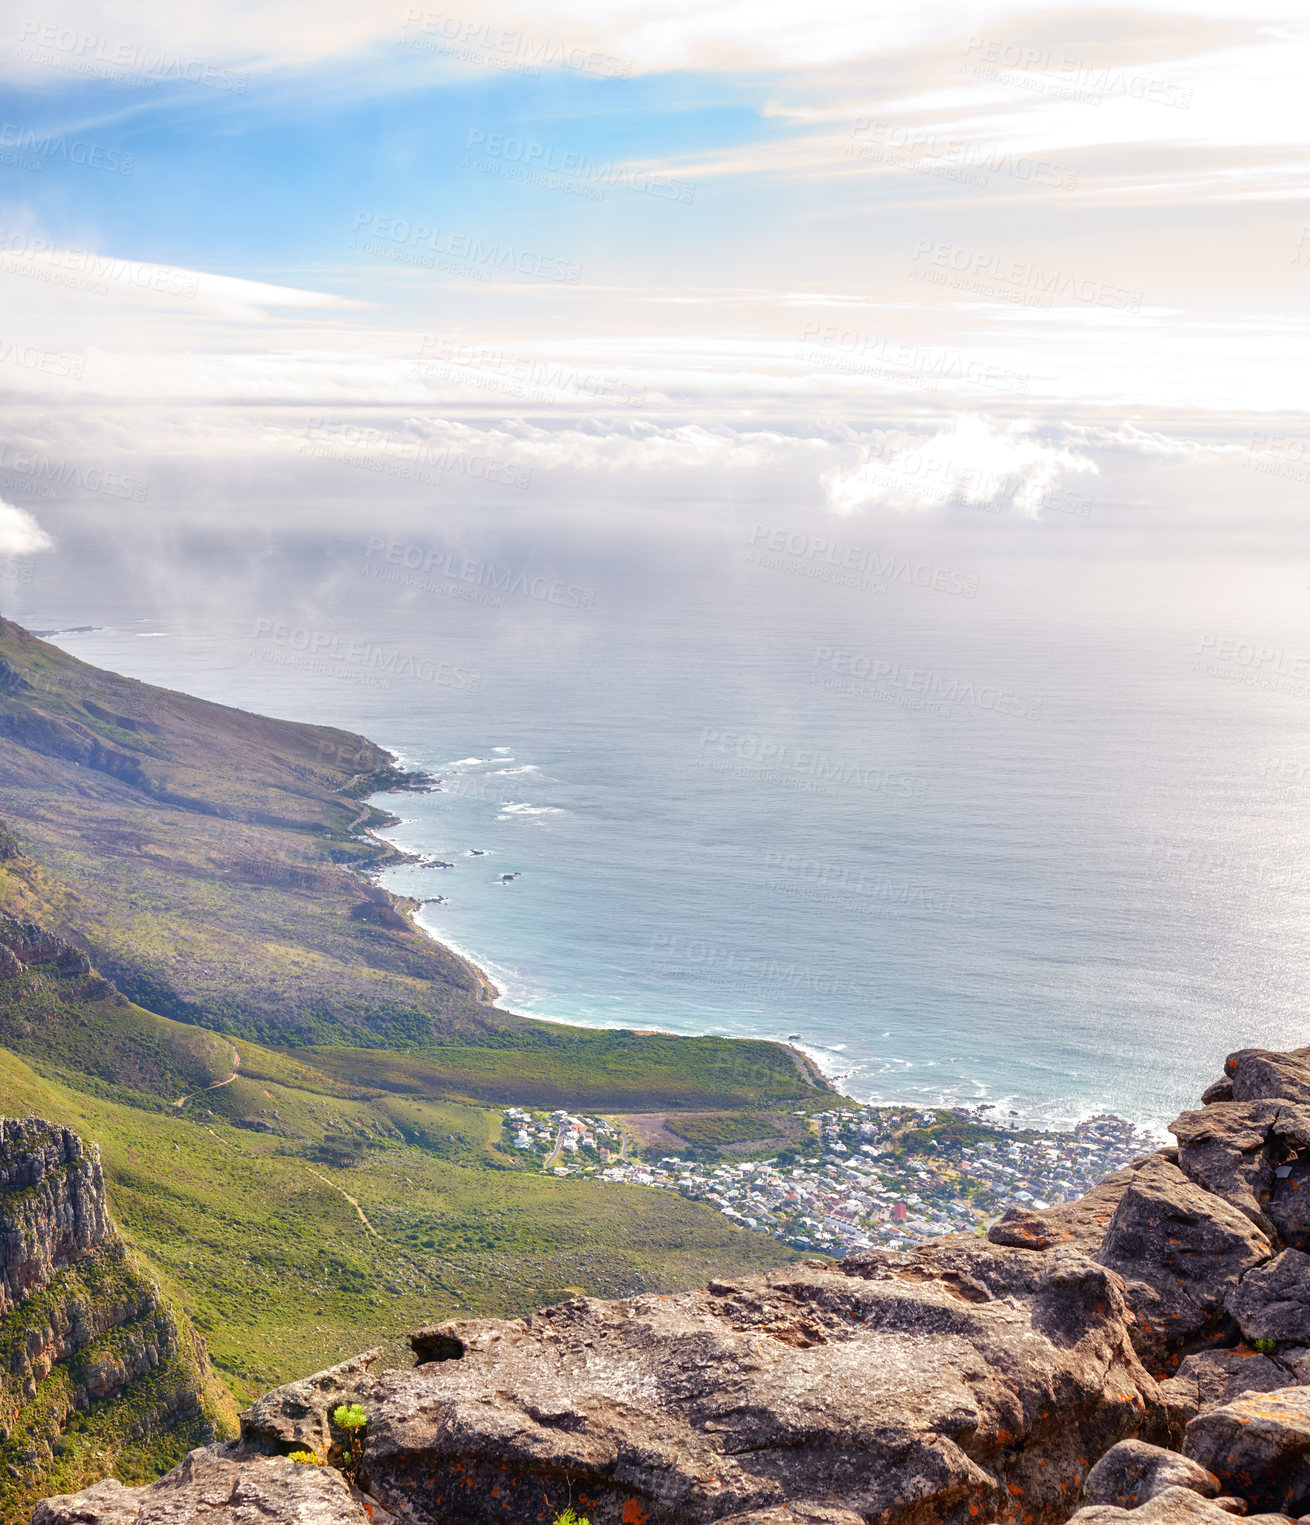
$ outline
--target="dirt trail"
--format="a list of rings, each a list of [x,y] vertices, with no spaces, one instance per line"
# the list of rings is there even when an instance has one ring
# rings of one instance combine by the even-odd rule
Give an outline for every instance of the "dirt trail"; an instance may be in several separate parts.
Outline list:
[[[201,1092],[191,1094],[203,1094],[230,1084],[237,1079],[241,1058],[236,1048],[232,1044],[233,1070],[228,1077],[203,1088]],[[191,1099],[191,1095],[183,1095],[172,1104],[176,1108],[181,1108]]]
[[[306,1166],[309,1173],[342,1195],[354,1208],[361,1222],[367,1231],[375,1238],[382,1238],[367,1218],[356,1198],[351,1195],[341,1187],[319,1172]]]

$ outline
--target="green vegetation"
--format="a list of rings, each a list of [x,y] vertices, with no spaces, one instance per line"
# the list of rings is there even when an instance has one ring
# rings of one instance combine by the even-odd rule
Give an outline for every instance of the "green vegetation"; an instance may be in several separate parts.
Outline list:
[[[732,1227],[710,1208],[663,1192],[558,1179],[525,1166],[499,1149],[500,1117],[478,1106],[341,1087],[325,1076],[309,1087],[303,1071],[272,1080],[281,1057],[251,1048],[248,1061],[263,1073],[196,1096],[183,1108],[121,1084],[76,1085],[37,1055],[0,1051],[0,1115],[43,1115],[100,1142],[112,1213],[130,1244],[146,1256],[169,1294],[205,1337],[215,1370],[243,1405],[277,1383],[309,1374],[377,1343],[392,1364],[409,1365],[408,1330],[418,1324],[454,1315],[514,1316],[581,1291],[602,1297],[696,1285],[717,1272],[763,1269],[795,1257],[783,1245]],[[328,1139],[348,1140],[355,1148],[349,1165],[321,1164],[315,1151]],[[161,1036],[193,1038],[196,1031],[157,1019]],[[239,1125],[242,1119],[267,1120],[274,1133]]]
[[[333,1412],[332,1423],[346,1432],[346,1443],[340,1448],[337,1456],[341,1469],[352,1476],[357,1472],[362,1459],[365,1442],[364,1431],[367,1425],[367,1417],[360,1404],[339,1405]]]
[[[752,1113],[743,1113],[670,1119],[665,1126],[694,1145],[712,1146],[775,1138],[779,1136],[776,1126],[768,1119]]]
[[[566,1508],[555,1518],[554,1525],[590,1525],[590,1521],[576,1514],[571,1506]]]

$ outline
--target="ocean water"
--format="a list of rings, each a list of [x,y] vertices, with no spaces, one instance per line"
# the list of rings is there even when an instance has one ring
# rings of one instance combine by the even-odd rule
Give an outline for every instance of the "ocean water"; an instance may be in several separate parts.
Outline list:
[[[735,545],[667,569],[601,560],[571,572],[583,608],[527,594],[488,606],[450,584],[387,585],[368,559],[333,551],[312,573],[270,565],[237,613],[219,598],[137,601],[37,590],[21,616],[30,625],[101,624],[57,641],[91,662],[234,704],[361,731],[442,780],[441,792],[379,798],[402,819],[387,835],[405,850],[452,865],[395,868],[387,885],[425,900],[422,925],[484,967],[514,1011],[576,1023],[795,1039],[850,1095],[874,1101],[984,1101],[1051,1125],[1106,1109],[1157,1127],[1191,1104],[1233,1047],[1310,1043],[1310,884],[1305,823],[1310,802],[1310,712],[1296,645],[1302,611],[1273,599],[1267,570],[1203,586],[1156,575],[1128,583],[1066,567],[984,566],[977,595],[902,585],[840,592],[797,573],[748,565]]]

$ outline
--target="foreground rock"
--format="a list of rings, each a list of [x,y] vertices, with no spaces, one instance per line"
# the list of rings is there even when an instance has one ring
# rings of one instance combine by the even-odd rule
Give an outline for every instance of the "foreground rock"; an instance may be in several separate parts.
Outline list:
[[[1291,1374],[1288,1367],[1277,1363],[1266,1355],[1247,1349],[1235,1350],[1211,1350],[1189,1355],[1182,1361],[1175,1376],[1158,1384],[1165,1410],[1166,1430],[1172,1443],[1181,1443],[1186,1425],[1200,1414],[1227,1404],[1244,1393],[1273,1391],[1287,1385]]]
[[[1220,1480],[1198,1463],[1175,1452],[1134,1440],[1124,1440],[1112,1447],[1089,1472],[1083,1486],[1083,1496],[1089,1504],[1131,1509],[1153,1498],[1168,1488],[1183,1487],[1209,1499],[1221,1492]]]
[[[445,1358],[374,1378],[360,1367],[269,1394],[243,1421],[247,1440],[302,1445],[327,1436],[329,1407],[353,1395],[370,1415],[362,1484],[390,1510],[442,1522],[549,1521],[571,1501],[597,1525],[644,1522],[917,1520],[1064,1519],[1084,1464],[1140,1425],[1157,1389],[1134,1354],[1119,1277],[1070,1250],[1043,1255],[970,1241],[949,1241],[913,1254],[873,1253],[836,1267],[812,1266],[679,1295],[606,1302],[581,1298],[517,1322],[475,1321],[419,1332],[416,1349]]]
[[[1273,1255],[1270,1239],[1236,1208],[1188,1180],[1180,1168],[1156,1156],[1135,1172],[1115,1211],[1098,1258],[1125,1278],[1136,1316],[1138,1348],[1158,1359],[1190,1342],[1223,1340],[1236,1334],[1235,1326],[1223,1299],[1245,1273]]]
[[[77,1495],[51,1497],[37,1506],[32,1525],[172,1525],[203,1519],[207,1525],[369,1525],[369,1517],[338,1472],[271,1457],[233,1459],[214,1448],[193,1450],[174,1471],[151,1485],[130,1490],[111,1478]]]
[[[1113,1506],[1093,1506],[1079,1510],[1072,1518],[1074,1525],[1233,1525],[1234,1513],[1222,1507],[1222,1502],[1209,1500],[1187,1488],[1171,1487],[1156,1495],[1144,1505],[1129,1510]],[[1290,1525],[1287,1517],[1280,1514],[1247,1515],[1245,1525]]]
[[[411,1525],[549,1525],[570,1504],[597,1525],[1054,1525],[1223,1525],[1237,1514],[1272,1525],[1310,1512],[1310,1344],[1310,1254],[1301,1251],[1301,1134],[1310,1137],[1310,1050],[1282,1056],[1247,1049],[1232,1057],[1204,1107],[1177,1120],[1178,1148],[1141,1157],[1077,1203],[1006,1214],[983,1243],[960,1235],[906,1253],[872,1252],[835,1264],[809,1263],[691,1293],[609,1302],[580,1298],[517,1321],[456,1321],[415,1332],[416,1369],[373,1373],[374,1352],[266,1395],[245,1415],[240,1445],[197,1453],[153,1490],[96,1490],[53,1502],[36,1525],[139,1525],[221,1519],[271,1525],[290,1518],[358,1523],[359,1500],[318,1467],[301,1483],[268,1455],[299,1449],[338,1458],[347,1442],[330,1417],[340,1403],[359,1402],[369,1418],[360,1481],[376,1525],[388,1510]]]
[[[1245,1498],[1252,1508],[1300,1516],[1310,1507],[1310,1389],[1298,1385],[1269,1393],[1247,1394],[1226,1405],[1199,1416],[1188,1425],[1183,1445],[1183,1453],[1217,1475],[1227,1490]]]

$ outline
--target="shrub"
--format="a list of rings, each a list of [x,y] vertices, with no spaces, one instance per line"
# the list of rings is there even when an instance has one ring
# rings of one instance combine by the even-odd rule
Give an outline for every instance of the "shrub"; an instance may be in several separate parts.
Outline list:
[[[306,1465],[323,1466],[325,1461],[313,1452],[301,1450],[290,1452],[287,1458],[293,1462]]]

